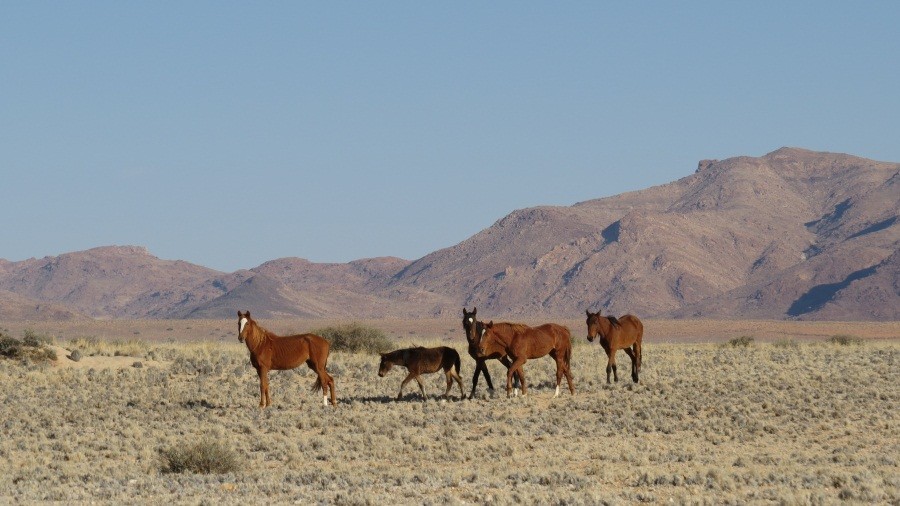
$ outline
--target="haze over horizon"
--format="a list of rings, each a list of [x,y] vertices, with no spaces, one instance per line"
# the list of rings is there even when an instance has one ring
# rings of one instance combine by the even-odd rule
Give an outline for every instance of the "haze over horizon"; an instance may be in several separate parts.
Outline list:
[[[631,4],[359,4],[128,4],[95,2],[74,4],[8,3],[0,22],[0,173],[3,177],[4,237],[0,258],[15,261],[111,245],[139,245],[163,259],[179,259],[226,272],[253,267],[277,257],[300,257],[324,263],[383,256],[414,259],[472,236],[515,209],[543,205],[565,205],[666,183],[691,174],[699,159],[760,156],[784,146],[843,153],[889,162],[900,161],[896,119],[900,114],[900,38],[895,36],[900,4],[876,1],[861,6],[839,2],[723,4],[707,2]]]

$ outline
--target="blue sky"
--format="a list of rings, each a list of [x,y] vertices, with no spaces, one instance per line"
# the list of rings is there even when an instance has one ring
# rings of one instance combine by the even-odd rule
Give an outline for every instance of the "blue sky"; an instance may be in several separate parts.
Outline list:
[[[254,267],[267,260],[293,256],[332,263],[381,255],[414,259],[468,238],[515,209],[540,205],[565,205],[664,183],[692,174],[699,159],[764,154],[786,145],[900,162],[900,2],[134,2],[0,2],[0,7],[0,179],[3,218],[0,259],[21,260],[108,245],[142,245],[163,259],[180,259],[225,271]]]

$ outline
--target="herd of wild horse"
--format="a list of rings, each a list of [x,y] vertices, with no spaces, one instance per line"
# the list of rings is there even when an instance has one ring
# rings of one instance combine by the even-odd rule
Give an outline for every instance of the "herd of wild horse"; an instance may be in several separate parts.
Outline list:
[[[463,308],[463,326],[468,344],[468,353],[476,362],[470,398],[474,397],[479,375],[483,375],[490,391],[494,389],[485,361],[492,359],[499,360],[507,369],[506,393],[508,397],[521,386],[522,396],[527,394],[524,367],[526,360],[549,356],[556,362],[556,391],[554,396],[559,396],[562,377],[566,378],[570,393],[574,395],[574,387],[570,368],[572,345],[568,328],[552,323],[531,327],[524,324],[483,322],[476,319],[477,307],[470,312]],[[260,379],[260,408],[270,406],[268,371],[293,369],[304,363],[318,375],[312,390],[322,389],[324,404],[336,405],[335,382],[326,369],[330,346],[328,341],[315,334],[280,336],[268,331],[251,318],[249,311],[238,311],[238,339],[245,343],[250,352],[250,360]],[[608,384],[611,376],[617,383],[616,351],[623,350],[631,359],[631,375],[634,382],[639,382],[643,326],[637,316],[627,315],[618,318],[586,310],[587,339],[592,342],[597,338],[609,358],[606,368]],[[449,347],[413,347],[382,353],[378,375],[383,377],[395,365],[406,367],[409,372],[402,382],[397,399],[402,398],[403,388],[412,380],[416,380],[424,400],[426,396],[420,375],[443,370],[448,385],[443,397],[449,396],[454,379],[459,386],[461,397],[465,397],[459,372],[461,361],[458,351]]]

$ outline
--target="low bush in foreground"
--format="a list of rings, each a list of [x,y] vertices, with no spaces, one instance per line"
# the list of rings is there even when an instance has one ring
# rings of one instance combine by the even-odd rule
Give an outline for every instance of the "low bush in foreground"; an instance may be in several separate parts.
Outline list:
[[[202,474],[221,474],[238,471],[238,456],[226,443],[207,438],[193,444],[177,444],[161,451],[162,465],[162,473],[182,473],[186,472]]]
[[[312,333],[320,335],[330,342],[332,351],[375,354],[390,351],[393,345],[391,341],[384,332],[379,329],[362,325],[357,323],[352,323],[333,327],[328,327],[312,331]]]

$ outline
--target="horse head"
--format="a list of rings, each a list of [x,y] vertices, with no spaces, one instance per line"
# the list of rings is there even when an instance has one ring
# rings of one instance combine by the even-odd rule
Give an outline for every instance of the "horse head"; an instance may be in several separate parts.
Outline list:
[[[466,335],[466,337],[470,344],[475,342],[477,340],[476,327],[476,319],[477,307],[474,307],[472,312],[468,312],[464,306],[463,311],[463,318],[462,322]]]
[[[391,370],[393,363],[388,359],[389,353],[381,353],[380,356],[381,356],[378,373],[378,377],[383,377]]]
[[[255,325],[255,323],[252,319],[249,311],[244,312],[242,313],[239,309],[238,314],[238,326],[239,330],[238,334],[238,338],[240,342],[244,342],[249,335],[251,326]]]
[[[484,324],[478,321],[476,325],[477,329],[477,339],[476,343],[478,355],[484,357],[492,354],[496,345],[496,340],[493,329],[493,320],[488,323]]]
[[[601,321],[601,310],[596,313],[592,313],[588,310],[586,310],[587,320],[586,318],[587,332],[587,338],[590,343],[603,331]]]

